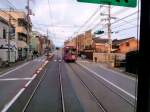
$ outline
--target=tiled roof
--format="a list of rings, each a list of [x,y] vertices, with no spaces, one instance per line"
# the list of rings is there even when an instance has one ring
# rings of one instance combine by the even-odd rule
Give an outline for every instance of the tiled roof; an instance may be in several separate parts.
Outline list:
[[[123,42],[125,42],[131,39],[135,39],[135,37],[129,37],[131,38],[119,39],[121,40],[115,39],[111,42],[114,44],[119,44]]]
[[[97,37],[98,38],[93,38],[93,41],[96,43],[105,43],[103,44],[108,43],[109,40],[107,39],[105,39]]]

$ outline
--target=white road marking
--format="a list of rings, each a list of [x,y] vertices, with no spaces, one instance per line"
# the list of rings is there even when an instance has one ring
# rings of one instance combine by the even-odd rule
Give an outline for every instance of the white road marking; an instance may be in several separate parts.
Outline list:
[[[58,60],[53,60],[56,62]]]
[[[37,75],[38,74],[34,74],[32,78],[31,77],[32,81]]]
[[[135,81],[136,79],[126,75],[120,73],[115,71],[102,66],[103,65],[98,65],[99,67],[103,69],[114,73],[120,76],[130,79]]]
[[[17,96],[13,97],[13,99],[7,104],[5,106],[2,110],[1,112],[7,112],[7,111],[11,106],[18,98],[23,92],[25,89],[26,88],[22,88],[16,95]]]
[[[86,66],[79,63],[78,64],[80,65],[84,68],[88,70],[88,71],[92,73],[98,77],[102,79],[108,83],[121,91],[129,96],[134,99],[138,99],[136,97],[123,89],[111,82],[100,75],[95,72],[91,70],[87,67]]]
[[[77,60],[77,62],[89,63],[92,63],[86,60]]]
[[[18,67],[14,68],[14,69],[7,72],[1,75],[0,74],[0,78],[5,76],[12,72],[21,68],[25,66],[31,62],[26,62],[25,64],[21,65]]]
[[[26,87],[30,86],[29,85],[37,75],[38,74],[35,74],[31,77],[33,78],[21,78],[27,80],[25,79],[29,79],[29,80],[21,90],[15,95],[9,103],[5,105],[1,112],[7,112],[8,110],[12,105],[19,97],[24,91]],[[13,70],[8,72],[1,76],[2,77],[20,68],[28,64],[30,62],[25,63],[25,64],[21,66],[16,68],[16,69]],[[48,62],[49,61],[44,62],[47,64]],[[2,79],[0,79],[0,80],[4,80]],[[21,79],[20,77],[19,79]],[[7,80],[8,80],[8,79],[7,78]]]
[[[23,80],[32,80],[32,78],[6,78],[4,79],[0,79],[0,81],[10,81]]]
[[[33,81],[31,80],[27,82],[25,86],[26,87],[30,86],[28,85]]]

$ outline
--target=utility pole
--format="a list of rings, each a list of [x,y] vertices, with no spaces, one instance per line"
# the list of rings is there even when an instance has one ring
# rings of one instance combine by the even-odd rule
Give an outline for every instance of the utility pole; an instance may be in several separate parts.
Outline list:
[[[49,56],[49,45],[48,47],[49,41],[48,42],[49,33],[47,28],[47,35],[46,42],[46,46],[47,56]]]
[[[27,0],[27,8],[26,6],[27,12],[27,40],[26,41],[28,45],[27,54],[27,59],[29,59],[30,47],[30,43],[29,39],[30,39],[29,33],[30,29],[30,19],[29,21],[30,16],[29,18],[30,12],[30,2],[31,1]]]
[[[8,63],[10,63],[10,41],[11,33],[10,35],[11,31],[11,9],[10,7],[9,14],[9,19],[8,23],[9,25],[8,38]]]
[[[109,43],[108,41],[109,45],[108,53],[111,53],[112,48],[112,44],[111,33],[111,5],[109,5],[108,8],[108,37]]]

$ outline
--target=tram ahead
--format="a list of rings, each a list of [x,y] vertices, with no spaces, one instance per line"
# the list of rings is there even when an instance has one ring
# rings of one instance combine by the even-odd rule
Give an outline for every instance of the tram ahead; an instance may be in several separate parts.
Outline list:
[[[72,46],[65,46],[63,49],[63,57],[64,61],[69,62],[75,62],[77,59],[77,51],[76,47]]]

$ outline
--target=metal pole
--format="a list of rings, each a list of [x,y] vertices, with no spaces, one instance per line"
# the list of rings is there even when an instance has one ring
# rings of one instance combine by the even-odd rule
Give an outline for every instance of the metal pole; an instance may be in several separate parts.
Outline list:
[[[27,23],[28,21],[27,26],[27,41],[26,41],[29,46],[28,45],[29,48],[27,50],[27,59],[29,59],[29,55],[30,51],[29,52],[30,47],[30,43],[29,39],[30,37],[29,36],[29,32],[30,28],[29,30],[30,26],[29,24],[30,24],[29,16],[30,12],[30,4],[29,0],[27,0]]]
[[[9,23],[8,21],[9,25],[8,38],[8,63],[10,63],[10,40],[11,34],[10,36],[11,28],[11,9],[10,7],[9,14]]]
[[[111,5],[109,5],[108,8],[108,32],[109,46],[108,53],[111,53],[112,46],[111,33]]]
[[[48,41],[48,35],[49,37],[48,28],[47,31],[47,35],[46,44],[47,52],[47,56],[49,56],[49,52]]]

